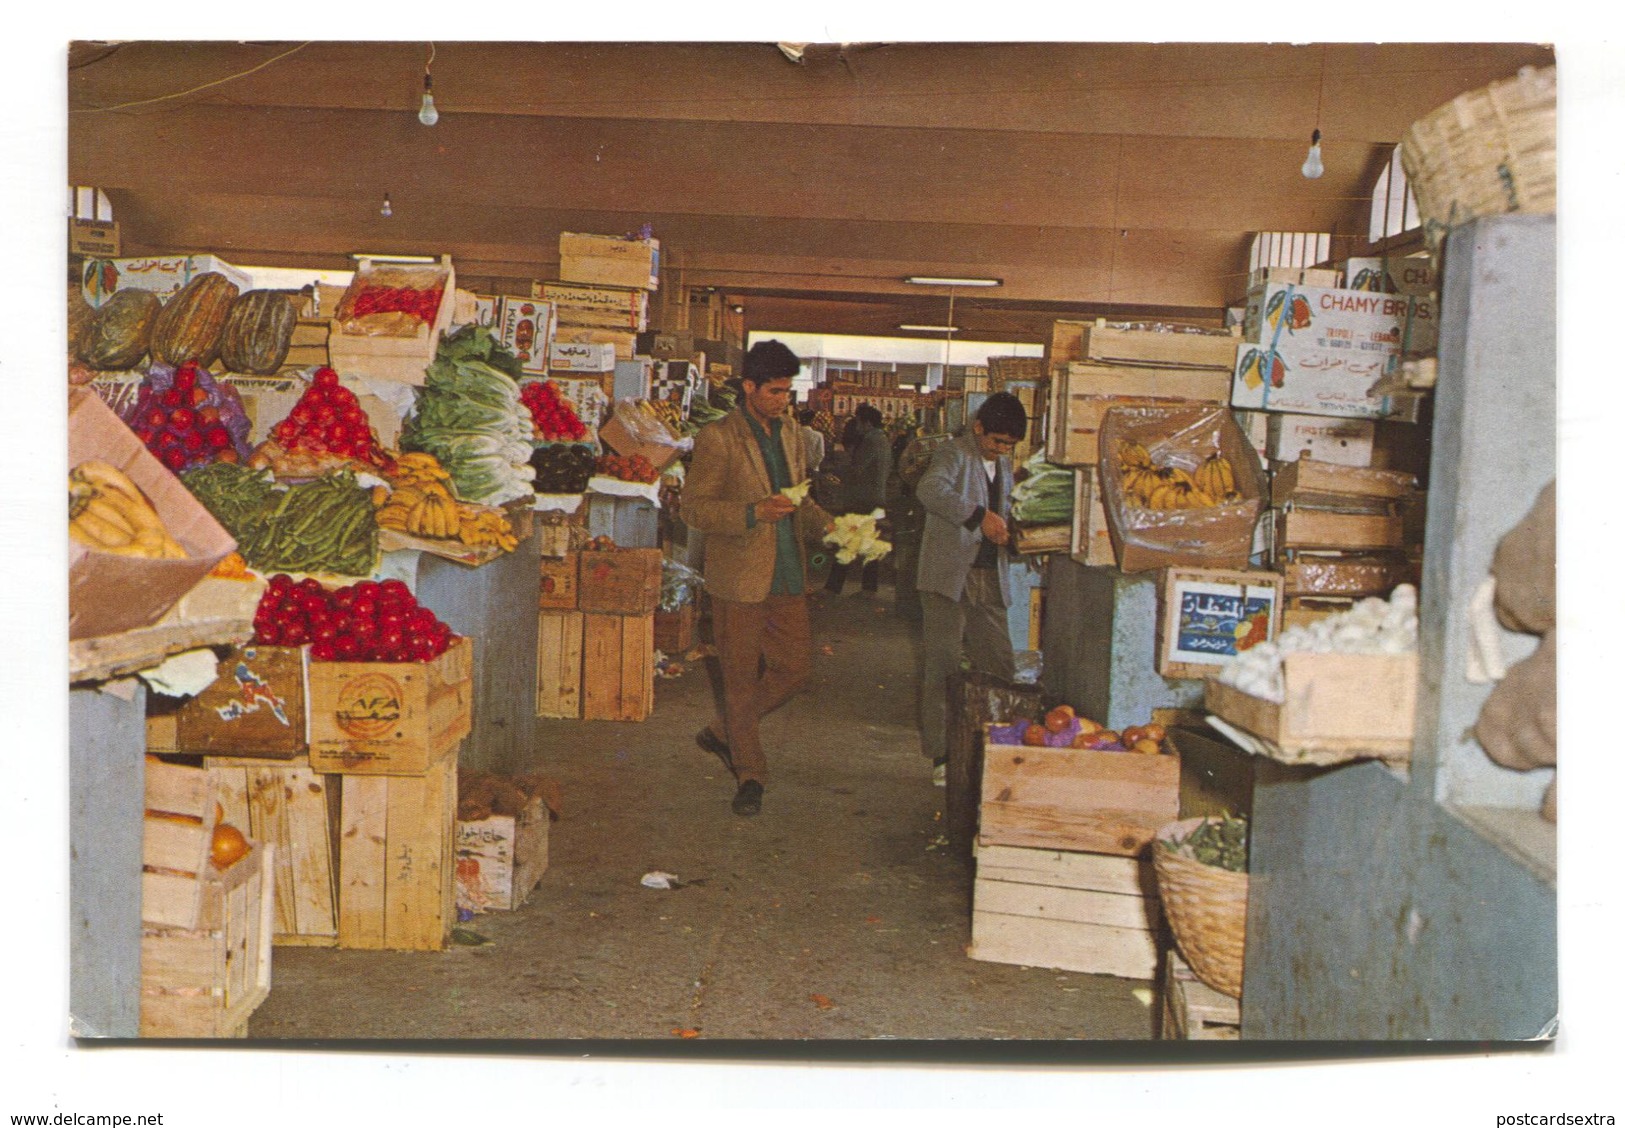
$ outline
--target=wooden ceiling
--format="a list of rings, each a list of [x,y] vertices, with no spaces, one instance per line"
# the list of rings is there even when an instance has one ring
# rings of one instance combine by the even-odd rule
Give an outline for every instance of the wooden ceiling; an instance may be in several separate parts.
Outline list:
[[[241,263],[346,269],[351,251],[451,253],[463,281],[496,292],[556,276],[558,231],[629,232],[649,223],[666,251],[665,285],[718,286],[754,329],[897,335],[899,323],[942,324],[949,290],[906,285],[906,274],[999,277],[997,290],[955,291],[955,319],[965,339],[1042,340],[1055,316],[1214,317],[1243,291],[1249,235],[1260,230],[1333,231],[1341,250],[1363,243],[1369,187],[1409,123],[1457,95],[1554,57],[1549,47],[1499,44],[871,44],[810,46],[797,64],[772,43],[436,43],[432,66],[439,124],[417,122],[428,43],[76,42],[69,51],[69,183],[106,189],[130,252],[213,251]],[[1327,174],[1312,182],[1298,173],[1318,119]]]

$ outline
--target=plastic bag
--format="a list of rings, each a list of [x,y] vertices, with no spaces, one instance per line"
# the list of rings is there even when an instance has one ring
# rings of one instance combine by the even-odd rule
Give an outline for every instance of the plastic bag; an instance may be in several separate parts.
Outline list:
[[[1173,565],[1243,568],[1250,558],[1254,527],[1263,508],[1263,477],[1258,455],[1226,407],[1199,405],[1114,407],[1107,411],[1101,424],[1099,476],[1107,520],[1122,572],[1135,572]],[[1211,454],[1222,454],[1231,464],[1239,500],[1201,508],[1156,510],[1130,503],[1124,495],[1119,451],[1127,442],[1144,445],[1154,465],[1177,467],[1193,474]]]
[[[672,612],[686,605],[697,602],[700,588],[704,585],[703,575],[676,561],[665,558],[662,562],[662,569],[659,611]]]

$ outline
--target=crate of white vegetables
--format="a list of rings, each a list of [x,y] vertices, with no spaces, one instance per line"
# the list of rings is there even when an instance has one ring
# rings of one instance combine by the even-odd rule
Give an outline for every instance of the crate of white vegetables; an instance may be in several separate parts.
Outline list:
[[[1261,644],[1225,665],[1206,685],[1205,702],[1211,724],[1254,753],[1289,763],[1324,765],[1363,759],[1407,762],[1413,742],[1417,679],[1415,588],[1401,584],[1390,600],[1366,599],[1347,612],[1283,631],[1273,643]]]

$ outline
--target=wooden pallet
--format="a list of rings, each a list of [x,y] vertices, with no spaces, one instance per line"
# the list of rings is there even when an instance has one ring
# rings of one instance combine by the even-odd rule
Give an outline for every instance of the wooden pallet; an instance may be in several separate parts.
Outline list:
[[[1169,948],[1162,977],[1160,1038],[1166,1040],[1239,1040],[1241,1036],[1240,1002],[1209,987],[1199,980],[1174,948]]]

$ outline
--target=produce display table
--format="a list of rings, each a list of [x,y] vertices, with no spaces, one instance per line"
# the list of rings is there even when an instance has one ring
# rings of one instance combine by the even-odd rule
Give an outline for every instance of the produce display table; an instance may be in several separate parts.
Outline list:
[[[538,537],[527,535],[514,551],[476,568],[425,554],[418,559],[415,592],[419,601],[459,634],[474,639],[474,683],[473,728],[461,747],[459,762],[462,767],[502,773],[529,771],[535,744],[535,726],[538,620],[535,610],[540,600],[541,568]]]

